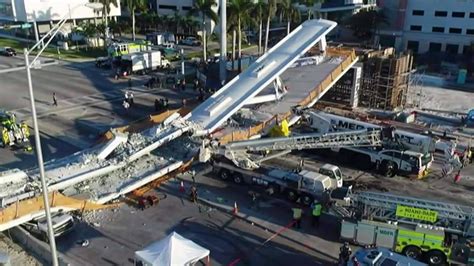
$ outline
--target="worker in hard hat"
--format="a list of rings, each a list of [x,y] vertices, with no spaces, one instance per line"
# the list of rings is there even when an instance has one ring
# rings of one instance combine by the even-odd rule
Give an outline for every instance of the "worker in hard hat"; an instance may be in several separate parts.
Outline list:
[[[3,126],[2,133],[2,141],[4,146],[7,146],[9,143],[10,142],[9,137],[8,130],[4,127]]]
[[[24,136],[24,138],[28,138],[30,135],[29,128],[25,121],[22,121],[20,127],[22,132]]]
[[[301,227],[301,221],[303,212],[301,207],[298,203],[293,209],[292,207],[293,215],[293,219],[294,227],[298,228],[299,230]]]
[[[312,212],[312,226],[319,227],[319,221],[321,214],[322,210],[322,206],[320,202],[318,200],[314,200],[314,201],[311,206]]]

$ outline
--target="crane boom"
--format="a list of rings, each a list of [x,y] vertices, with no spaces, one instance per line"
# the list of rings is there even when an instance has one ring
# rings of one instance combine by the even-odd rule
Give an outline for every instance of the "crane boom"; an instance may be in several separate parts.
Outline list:
[[[449,232],[464,235],[462,236],[474,237],[474,208],[466,206],[459,205],[404,196],[400,196],[386,193],[368,192],[359,192],[351,196],[352,200],[351,207],[355,208],[356,212],[363,217],[368,218],[385,221],[396,221],[411,224],[423,223],[441,227]]]
[[[348,132],[341,132],[321,134],[307,134],[288,137],[259,139],[233,142],[227,144],[223,146],[212,149],[207,148],[201,149],[200,160],[202,162],[208,161],[212,153],[223,155],[230,160],[237,166],[246,169],[253,169],[258,168],[263,156],[247,153],[250,152],[264,152],[309,149],[317,149],[338,147],[363,146],[377,146],[381,145],[381,137],[382,131],[378,129],[363,130]]]

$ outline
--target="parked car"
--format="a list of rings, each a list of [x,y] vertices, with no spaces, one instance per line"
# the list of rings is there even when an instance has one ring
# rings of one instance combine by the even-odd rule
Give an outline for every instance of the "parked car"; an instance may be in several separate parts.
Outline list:
[[[17,54],[15,50],[13,48],[9,47],[3,47],[1,48],[0,49],[0,54],[6,56],[16,56]]]
[[[96,59],[95,66],[99,68],[111,69],[110,68],[112,67],[112,63],[110,59],[111,58],[105,57],[99,57],[97,58]]]
[[[201,44],[201,42],[196,39],[198,38],[192,37],[186,37],[186,38],[180,41],[180,44],[184,45],[193,46],[200,46]]]

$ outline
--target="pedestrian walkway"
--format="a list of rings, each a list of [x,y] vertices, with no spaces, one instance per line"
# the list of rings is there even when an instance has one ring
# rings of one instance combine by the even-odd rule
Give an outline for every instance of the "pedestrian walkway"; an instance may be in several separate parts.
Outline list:
[[[302,229],[298,229],[291,227],[292,223],[292,204],[284,200],[264,195],[263,191],[255,190],[259,195],[257,203],[253,202],[251,194],[248,192],[253,190],[245,185],[239,185],[219,180],[209,177],[212,174],[204,172],[196,175],[195,178],[198,194],[199,201],[203,203],[228,212],[234,212],[235,205],[236,203],[238,211],[235,215],[240,218],[276,234],[275,237],[282,237],[295,242],[304,246],[308,249],[321,255],[321,258],[331,261],[336,261],[340,245],[338,241],[339,226],[334,217],[322,214],[321,218],[319,230],[311,226],[311,210],[308,206],[303,209]],[[192,184],[192,177],[184,174],[181,178],[187,191],[189,190]]]

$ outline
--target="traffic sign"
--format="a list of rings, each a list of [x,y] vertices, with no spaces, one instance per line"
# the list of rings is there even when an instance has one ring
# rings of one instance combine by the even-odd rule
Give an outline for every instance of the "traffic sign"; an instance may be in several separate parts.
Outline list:
[[[29,23],[25,23],[21,25],[22,30],[23,29],[27,29],[32,27],[33,26]]]

